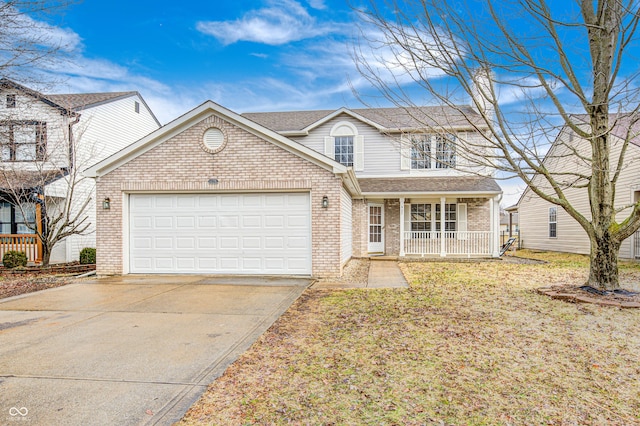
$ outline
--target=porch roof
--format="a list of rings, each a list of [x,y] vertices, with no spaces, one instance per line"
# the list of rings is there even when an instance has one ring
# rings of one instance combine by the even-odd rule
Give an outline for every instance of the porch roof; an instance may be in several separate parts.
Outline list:
[[[69,173],[64,169],[53,169],[55,170],[28,171],[6,170],[0,170],[0,191],[7,193],[16,193],[31,189],[45,186],[59,179]]]
[[[410,177],[388,178],[362,178],[358,179],[361,189],[363,195],[367,196],[378,195],[382,196],[401,195],[432,195],[430,196],[445,194],[472,195],[496,195],[502,193],[501,189],[494,179],[486,177],[470,176],[457,176],[455,177]]]

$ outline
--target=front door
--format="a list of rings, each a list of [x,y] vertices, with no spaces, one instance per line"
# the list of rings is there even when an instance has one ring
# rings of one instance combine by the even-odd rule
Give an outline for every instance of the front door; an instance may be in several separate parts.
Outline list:
[[[371,203],[369,206],[369,226],[368,253],[377,253],[384,254],[384,205]]]

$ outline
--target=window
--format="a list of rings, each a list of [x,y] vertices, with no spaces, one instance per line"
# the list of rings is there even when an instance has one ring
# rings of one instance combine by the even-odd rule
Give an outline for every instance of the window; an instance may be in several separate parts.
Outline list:
[[[9,94],[7,95],[6,96],[6,108],[15,108],[16,106],[16,95],[14,94]]]
[[[456,167],[456,155],[455,148],[457,141],[457,136],[451,134],[445,135],[434,135],[423,134],[419,135],[410,135],[410,141],[403,154],[403,169],[421,170],[438,169],[447,169]]]
[[[354,140],[353,136],[337,136],[334,138],[335,160],[342,164],[346,166],[353,166],[354,160]]]
[[[554,206],[549,208],[549,217],[548,221],[549,225],[549,237],[552,238],[556,238],[557,236],[557,207]]]
[[[438,203],[421,203],[417,204],[411,204],[410,215],[410,231],[434,231],[439,232],[441,229],[441,205]],[[445,231],[452,232],[456,232],[457,214],[457,208],[458,204],[452,203],[450,204],[445,204],[445,213],[444,217],[445,225]],[[460,220],[467,220],[464,217]],[[435,211],[435,214],[431,213]]]
[[[440,169],[455,168],[456,163],[455,146],[455,136],[451,135],[445,136],[436,136],[436,168]]]
[[[411,169],[431,169],[431,138],[427,135],[416,135],[411,137]]]
[[[46,147],[46,123],[31,121],[16,121],[0,124],[0,150],[2,157],[2,161],[26,161],[43,160],[45,155]]]
[[[445,227],[445,231],[454,232],[456,231],[456,204],[445,204],[445,213],[444,217]],[[435,208],[436,212],[435,216],[436,222],[436,231],[440,231],[440,225],[441,215],[440,217],[441,209],[441,205],[436,203]]]
[[[411,214],[410,219],[411,227],[411,231],[431,231],[432,227],[432,216],[431,212],[432,206],[431,204],[411,204]]]
[[[140,103],[136,101],[135,101],[134,105],[134,109],[136,113],[139,113],[140,111]]]
[[[35,233],[36,219],[36,207],[34,203],[23,203],[19,206],[6,202],[0,202],[0,233],[5,234],[31,234]]]

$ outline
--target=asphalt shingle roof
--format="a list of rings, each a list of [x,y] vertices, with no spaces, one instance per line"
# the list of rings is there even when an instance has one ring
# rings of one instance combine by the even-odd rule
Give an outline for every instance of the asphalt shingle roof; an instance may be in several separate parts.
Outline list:
[[[350,109],[350,111],[389,130],[410,129],[434,127],[443,127],[468,126],[470,120],[477,125],[482,126],[481,116],[470,106],[447,107],[437,106],[426,106],[424,107]],[[277,132],[300,131],[328,116],[338,110],[314,110],[308,111],[264,112],[241,114],[246,118]]]
[[[97,93],[65,94],[43,95],[48,99],[57,104],[65,108],[74,110],[83,109],[98,104],[110,101],[118,98],[131,96],[138,93],[134,91],[128,92],[119,92]]]
[[[431,193],[454,192],[477,192],[500,193],[500,188],[494,179],[486,177],[470,176],[462,177],[424,177],[390,178],[359,178],[358,180],[362,193]]]

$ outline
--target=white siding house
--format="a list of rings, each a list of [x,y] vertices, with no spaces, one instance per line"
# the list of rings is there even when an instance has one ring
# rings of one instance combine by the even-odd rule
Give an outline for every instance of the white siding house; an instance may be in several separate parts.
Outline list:
[[[544,200],[527,187],[523,193],[517,205],[519,220],[521,244],[522,248],[576,253],[581,254],[590,254],[590,240],[583,228],[562,208]],[[590,145],[587,141],[579,137],[571,130],[566,127],[561,130],[544,163],[548,170],[562,182],[562,175],[566,176],[562,188],[571,205],[590,221],[591,211],[587,188],[576,184],[575,176],[568,174],[584,172],[588,176],[591,172],[580,159],[572,153],[572,149],[588,158],[590,154]],[[640,141],[636,135],[629,144],[616,186],[615,207],[622,209],[617,215],[618,221],[622,221],[630,212],[630,206],[640,200]],[[630,121],[615,119],[616,124],[611,133],[611,165],[614,170],[624,141],[624,133],[629,129]],[[622,242],[619,257],[625,259],[640,258],[640,237],[638,233]],[[534,182],[549,191],[541,176],[536,176]]]
[[[37,205],[33,217],[28,221],[38,225],[29,226],[21,225],[21,211],[15,207],[16,188],[46,197],[46,207],[53,213],[69,199],[73,200],[70,212],[77,212],[89,200],[81,219],[89,226],[82,235],[72,235],[65,238],[56,245],[51,253],[51,262],[66,262],[77,260],[80,250],[85,247],[96,247],[95,230],[96,213],[95,180],[84,178],[82,171],[160,127],[159,123],[138,92],[45,95],[3,78],[0,83],[0,123],[6,131],[2,135],[1,145],[4,153],[1,164],[4,194],[0,208],[0,221],[2,242],[26,241],[24,235],[34,234],[34,227],[43,226],[43,213]],[[18,138],[18,129],[29,127],[35,122],[40,129],[35,136],[25,135],[22,141]],[[42,257],[41,248],[29,248],[31,260],[37,261]],[[52,177],[42,185],[43,170],[51,170]],[[31,178],[15,179],[18,173],[30,173]],[[33,148],[28,143],[29,138],[34,140]],[[72,188],[75,197],[69,198],[69,193]],[[28,154],[28,149],[34,151],[33,155]],[[0,253],[7,249],[2,245]]]

